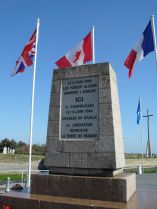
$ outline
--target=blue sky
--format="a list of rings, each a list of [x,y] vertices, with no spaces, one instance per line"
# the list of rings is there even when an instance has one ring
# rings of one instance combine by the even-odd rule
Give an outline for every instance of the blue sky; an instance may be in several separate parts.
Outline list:
[[[0,2],[0,25],[1,29],[0,38],[1,53],[0,70],[0,93],[1,97],[0,108],[0,140],[7,137],[11,139],[22,140],[28,143],[30,120],[31,95],[33,68],[29,66],[25,73],[12,77],[10,76],[16,61],[20,55],[25,44],[35,28],[38,16],[41,20],[38,49],[36,84],[33,137],[33,143],[46,143],[47,128],[49,105],[51,84],[53,71],[56,67],[54,63],[70,49],[76,45],[89,31],[91,26],[95,25],[95,50],[97,63],[110,62],[117,75],[122,121],[125,148],[125,152],[142,152],[140,137],[140,129],[136,122],[136,112],[139,95],[142,99],[142,110],[145,115],[147,109],[155,115],[150,119],[150,132],[152,151],[157,154],[157,71],[154,52],[150,53],[144,60],[136,64],[132,78],[128,79],[128,71],[123,64],[130,50],[138,40],[145,28],[152,14],[154,14],[157,28],[157,4],[155,0],[134,0],[130,1],[124,0],[78,0],[80,1],[70,0],[65,1],[61,0],[29,0],[25,1],[17,0],[6,0]],[[143,119],[144,152],[147,138],[147,132],[146,119]]]

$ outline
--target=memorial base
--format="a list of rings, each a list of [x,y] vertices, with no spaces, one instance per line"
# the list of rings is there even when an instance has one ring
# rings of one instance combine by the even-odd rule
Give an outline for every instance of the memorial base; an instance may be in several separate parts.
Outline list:
[[[113,202],[105,201],[94,200],[80,199],[63,197],[49,196],[45,195],[31,194],[32,195],[28,194],[13,192],[15,193],[10,193],[0,194],[0,208],[3,208],[3,206],[8,206],[12,209],[136,209],[136,195],[134,195],[128,203]],[[141,207],[138,209],[147,209],[149,208]]]
[[[113,177],[117,175],[122,174],[122,169],[118,169],[114,170],[110,169],[96,169],[80,168],[75,168],[59,167],[53,167],[49,169],[49,173],[52,174],[70,175],[87,176],[94,176],[109,177]]]
[[[123,202],[127,202],[132,196],[135,193],[136,189],[136,181],[135,174],[124,174],[118,175],[114,177],[104,177],[84,176],[80,176],[58,175],[52,174],[46,175],[42,175],[34,174],[33,176],[32,174],[31,189],[31,194],[36,194],[56,196],[74,198],[86,199],[97,200],[110,201]]]

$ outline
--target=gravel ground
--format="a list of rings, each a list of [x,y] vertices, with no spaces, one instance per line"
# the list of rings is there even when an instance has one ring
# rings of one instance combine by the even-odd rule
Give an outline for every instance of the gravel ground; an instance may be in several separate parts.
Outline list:
[[[26,164],[26,162],[21,163],[17,162],[0,162],[0,171],[15,170],[27,170],[28,168],[28,161]],[[142,159],[126,159],[125,162],[125,167],[131,167],[138,166],[142,164]],[[157,167],[157,158],[146,158],[148,159],[143,159],[144,166],[147,167]],[[32,161],[32,170],[38,170],[38,167],[39,161]]]
[[[141,165],[142,165],[142,159],[126,159],[126,161],[125,159],[126,163],[125,167],[135,167]],[[143,162],[144,167],[157,167],[157,158],[145,158],[144,157]]]
[[[11,162],[0,162],[0,171],[16,170],[27,170],[28,168],[28,163],[21,163],[15,162],[17,163]],[[32,164],[32,170],[38,170],[38,166],[39,162],[37,161],[33,161]]]

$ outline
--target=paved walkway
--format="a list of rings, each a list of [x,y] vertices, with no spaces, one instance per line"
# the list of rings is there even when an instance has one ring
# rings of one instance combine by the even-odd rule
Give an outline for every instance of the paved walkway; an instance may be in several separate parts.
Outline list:
[[[157,174],[145,174],[139,175],[140,174],[136,175],[137,187],[138,191],[145,190],[156,190],[157,192]]]

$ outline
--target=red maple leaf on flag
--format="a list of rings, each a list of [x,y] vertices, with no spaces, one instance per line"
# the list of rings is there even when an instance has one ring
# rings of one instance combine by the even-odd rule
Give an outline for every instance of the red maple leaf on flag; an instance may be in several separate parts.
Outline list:
[[[74,61],[73,59],[74,64],[78,59],[79,61],[79,59],[81,52],[82,51],[77,51],[75,55],[74,56]]]

